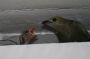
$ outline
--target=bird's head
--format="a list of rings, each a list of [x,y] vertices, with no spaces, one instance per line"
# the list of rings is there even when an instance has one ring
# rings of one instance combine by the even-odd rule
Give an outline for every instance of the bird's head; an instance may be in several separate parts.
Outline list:
[[[56,16],[54,18],[53,16],[50,20],[46,20],[41,23],[44,25],[45,29],[46,28],[51,30],[58,31],[60,26],[66,23],[66,19],[62,17]],[[48,27],[49,28],[47,28],[47,27]]]

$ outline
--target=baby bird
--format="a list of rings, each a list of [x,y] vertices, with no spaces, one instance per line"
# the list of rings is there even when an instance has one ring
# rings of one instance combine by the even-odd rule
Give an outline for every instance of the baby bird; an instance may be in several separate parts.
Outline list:
[[[59,40],[59,42],[84,42],[89,41],[89,34],[87,30],[84,26],[82,26],[84,25],[79,22],[74,20],[69,20],[62,17],[56,16],[54,18],[53,16],[50,20],[46,20],[41,23],[45,26],[43,27],[47,28],[49,30],[54,32],[58,38]]]

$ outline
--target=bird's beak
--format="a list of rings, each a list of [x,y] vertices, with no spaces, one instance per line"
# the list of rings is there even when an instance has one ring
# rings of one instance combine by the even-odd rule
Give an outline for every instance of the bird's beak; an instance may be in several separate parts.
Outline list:
[[[53,32],[54,32],[54,29],[52,27],[52,22],[48,20],[46,20],[42,22],[44,30],[45,29],[47,29]]]
[[[46,20],[41,23],[44,25],[48,25],[46,24],[52,23],[48,20]]]

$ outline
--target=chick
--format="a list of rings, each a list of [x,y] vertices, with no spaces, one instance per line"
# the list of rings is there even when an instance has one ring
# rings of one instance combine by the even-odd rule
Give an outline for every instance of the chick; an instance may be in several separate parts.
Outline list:
[[[72,20],[69,20],[62,17],[56,16],[50,19],[51,20],[46,20],[42,22],[44,26],[44,27],[48,27],[46,28],[56,33],[57,38],[58,36],[59,42],[84,42],[89,41],[89,34],[87,30],[80,22]]]

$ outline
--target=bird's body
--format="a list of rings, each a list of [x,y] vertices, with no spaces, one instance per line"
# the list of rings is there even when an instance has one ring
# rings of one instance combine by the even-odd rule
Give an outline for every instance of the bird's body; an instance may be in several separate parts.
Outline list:
[[[46,21],[46,23],[45,24],[53,29],[59,39],[59,42],[78,42],[89,41],[89,38],[88,40],[89,36],[88,31],[86,29],[82,24],[78,22],[73,20],[69,20],[61,17],[54,17],[50,20]],[[45,22],[45,21],[44,20],[44,22]]]

